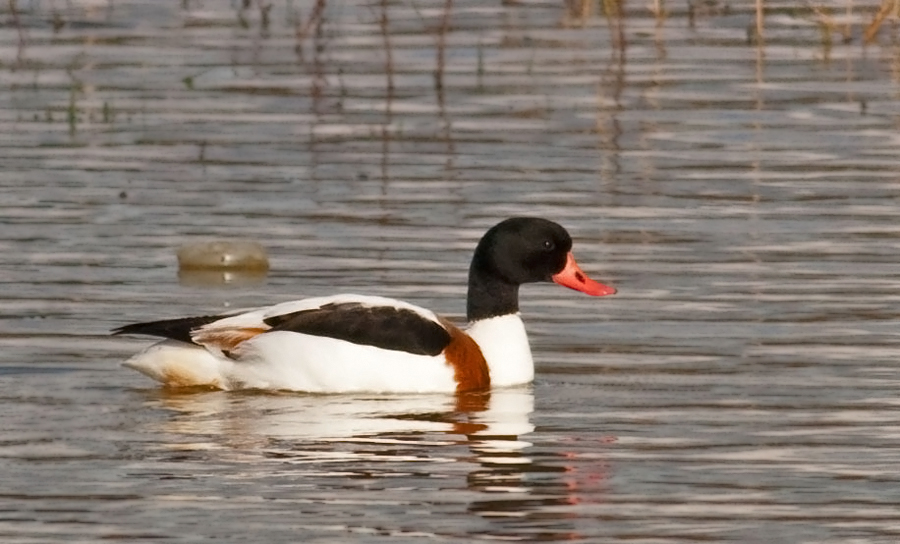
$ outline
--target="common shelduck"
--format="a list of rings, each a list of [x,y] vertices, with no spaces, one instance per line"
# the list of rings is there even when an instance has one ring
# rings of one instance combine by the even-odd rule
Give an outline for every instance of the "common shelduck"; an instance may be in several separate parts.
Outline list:
[[[203,386],[227,390],[246,389],[289,390],[311,392],[463,392],[530,383],[535,375],[532,355],[517,303],[520,284],[551,281],[593,296],[613,295],[617,290],[588,278],[572,257],[572,239],[563,227],[546,219],[517,217],[505,220],[488,230],[477,245],[469,271],[467,303],[468,327],[464,330],[428,310],[395,299],[347,294],[285,302],[272,306],[217,315],[182,318],[126,325],[114,330],[112,334],[144,334],[166,338],[127,360],[126,365],[170,387]]]

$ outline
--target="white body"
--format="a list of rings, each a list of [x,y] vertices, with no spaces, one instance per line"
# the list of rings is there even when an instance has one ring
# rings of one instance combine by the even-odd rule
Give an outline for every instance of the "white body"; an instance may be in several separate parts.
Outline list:
[[[525,328],[519,313],[481,320],[472,323],[466,332],[480,347],[490,369],[491,383],[493,387],[504,387],[529,383],[534,379],[534,364]]]
[[[442,355],[429,356],[356,344],[342,340],[287,331],[275,331],[258,334],[240,343],[226,354],[208,339],[220,338],[243,328],[269,328],[262,320],[266,318],[335,303],[355,302],[368,306],[388,306],[411,310],[432,321],[439,322],[437,316],[428,310],[392,299],[354,295],[336,295],[289,302],[232,315],[197,329],[191,337],[198,345],[172,340],[165,340],[151,346],[127,361],[125,365],[168,385],[185,386],[209,386],[227,390],[242,389],[289,390],[311,392],[455,392],[457,387],[453,369]],[[482,320],[473,324],[468,332],[480,347],[489,367],[492,387],[503,387],[528,383],[534,376],[533,362],[524,326],[518,314]]]

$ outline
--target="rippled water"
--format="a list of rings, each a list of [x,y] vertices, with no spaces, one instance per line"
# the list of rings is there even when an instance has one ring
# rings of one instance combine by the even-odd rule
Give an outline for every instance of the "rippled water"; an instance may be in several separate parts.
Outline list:
[[[381,3],[280,1],[241,8],[241,2],[20,2],[0,7],[0,160],[0,224],[0,540],[8,543],[126,541],[376,542],[504,540],[654,543],[701,542],[896,542],[900,537],[898,318],[900,50],[891,20],[866,48],[860,38],[878,3],[768,4],[763,41],[753,39],[753,3],[663,4],[668,17],[656,19],[646,5],[628,4],[620,17],[568,9],[560,2],[483,3],[418,1]],[[526,286],[521,300],[539,371],[534,386],[480,396],[303,395],[165,391],[118,364],[148,341],[107,336],[107,330],[124,323],[345,291],[400,297],[458,319],[464,310],[465,273],[474,243],[488,225],[515,214],[541,215],[562,222],[575,235],[578,260],[591,275],[620,289],[618,296],[595,300],[551,285]],[[267,279],[178,276],[174,253],[184,242],[234,238],[260,240],[273,258]]]

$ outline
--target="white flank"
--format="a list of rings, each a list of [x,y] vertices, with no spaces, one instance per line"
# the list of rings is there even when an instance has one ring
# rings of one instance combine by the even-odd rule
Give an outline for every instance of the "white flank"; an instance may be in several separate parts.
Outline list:
[[[286,331],[274,331],[257,335],[241,343],[226,356],[214,345],[204,347],[173,340],[166,340],[153,345],[128,360],[125,365],[167,385],[176,386],[209,386],[224,389],[262,389],[316,392],[452,392],[456,390],[454,371],[442,355],[426,356],[356,344],[340,340]],[[327,304],[358,303],[368,307],[385,306],[409,310],[437,323],[435,314],[425,309],[397,300],[380,297],[352,295],[337,295],[287,302],[230,316],[201,327],[193,337],[201,343],[207,338],[245,328],[269,328],[263,323],[266,318],[299,311],[318,308]]]
[[[241,344],[234,353],[240,361],[234,368],[234,373],[230,378],[231,384],[245,388],[284,389],[312,392],[451,392],[456,390],[453,370],[442,355],[436,356],[416,355],[401,351],[387,350],[340,340],[285,331],[274,331],[257,336]]]

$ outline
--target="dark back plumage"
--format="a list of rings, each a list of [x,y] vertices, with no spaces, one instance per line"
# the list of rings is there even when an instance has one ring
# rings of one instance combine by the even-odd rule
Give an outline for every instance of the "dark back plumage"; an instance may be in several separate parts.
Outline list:
[[[125,325],[112,331],[112,335],[127,334],[140,334],[167,338],[189,343],[194,343],[191,336],[192,331],[202,326],[220,320],[234,314],[222,314],[218,315],[199,316],[171,319]]]
[[[368,306],[353,302],[326,304],[320,307],[266,318],[264,322],[273,328],[267,332],[288,331],[332,338],[363,345],[369,345],[384,349],[403,351],[414,354],[434,356],[440,354],[451,341],[451,335],[442,325],[424,317],[412,310],[387,306]]]

